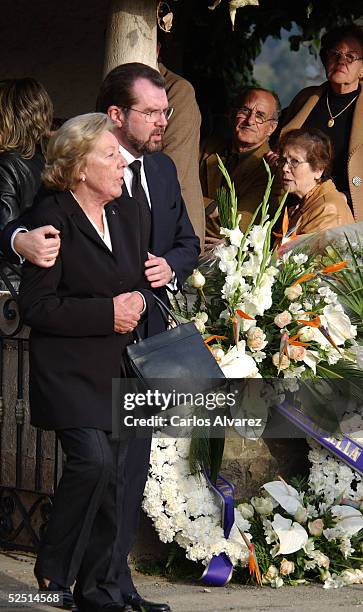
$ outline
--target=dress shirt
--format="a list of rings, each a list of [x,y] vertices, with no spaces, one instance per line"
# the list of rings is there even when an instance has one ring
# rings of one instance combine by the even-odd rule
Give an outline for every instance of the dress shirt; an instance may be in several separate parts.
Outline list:
[[[132,162],[136,160],[140,161],[141,165],[140,171],[141,177],[141,183],[145,193],[150,208],[151,210],[151,201],[144,169],[144,165],[143,161],[144,159],[143,155],[139,157],[135,157],[130,153],[120,144],[119,149],[121,154],[129,165],[124,168],[124,182],[129,194],[132,198],[132,182],[134,174],[133,173],[129,166]]]

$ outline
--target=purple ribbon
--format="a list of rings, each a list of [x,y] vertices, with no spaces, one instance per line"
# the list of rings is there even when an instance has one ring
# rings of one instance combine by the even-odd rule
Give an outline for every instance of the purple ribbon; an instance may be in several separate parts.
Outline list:
[[[348,436],[342,434],[337,436],[330,434],[313,422],[314,421],[302,411],[290,405],[286,402],[274,407],[277,411],[314,439],[348,465],[353,469],[363,475],[363,446]]]
[[[225,539],[228,539],[234,522],[234,485],[229,482],[219,475],[215,485],[211,482],[207,474],[205,474],[209,486],[220,501],[222,506],[221,518],[221,522],[224,532]],[[233,566],[229,558],[225,553],[213,556],[200,579],[205,583],[214,586],[223,586],[228,583],[231,578],[233,571]]]

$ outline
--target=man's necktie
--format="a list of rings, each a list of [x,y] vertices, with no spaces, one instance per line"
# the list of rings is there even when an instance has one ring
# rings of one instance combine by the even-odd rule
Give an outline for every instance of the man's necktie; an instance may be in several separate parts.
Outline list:
[[[133,173],[132,185],[131,190],[132,197],[138,201],[139,207],[140,229],[141,243],[146,250],[149,250],[151,237],[151,213],[149,204],[144,190],[141,183],[141,160],[136,160],[129,165],[129,167]]]

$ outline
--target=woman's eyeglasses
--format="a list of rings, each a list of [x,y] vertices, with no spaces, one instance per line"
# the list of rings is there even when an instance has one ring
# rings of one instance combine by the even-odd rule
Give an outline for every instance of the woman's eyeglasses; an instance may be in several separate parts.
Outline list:
[[[306,161],[301,161],[294,158],[289,159],[285,157],[280,156],[278,161],[278,165],[282,168],[286,163],[290,169],[295,169],[301,164],[310,163]]]
[[[346,53],[340,51],[335,49],[329,49],[326,53],[327,60],[328,59],[332,61],[338,62],[343,59],[346,63],[350,64],[356,61],[361,60],[363,59],[362,57],[359,57],[353,53],[350,52]]]

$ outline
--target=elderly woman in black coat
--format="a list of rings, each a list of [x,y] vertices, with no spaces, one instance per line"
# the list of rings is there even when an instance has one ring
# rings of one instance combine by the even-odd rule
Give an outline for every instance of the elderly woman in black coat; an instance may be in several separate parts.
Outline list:
[[[100,112],[73,118],[65,123],[50,140],[43,179],[47,187],[54,191],[34,208],[33,227],[51,224],[61,232],[61,250],[53,267],[41,268],[25,262],[20,292],[20,303],[25,322],[31,326],[30,345],[30,387],[31,421],[34,426],[57,431],[67,461],[55,497],[54,509],[39,551],[35,570],[41,589],[65,591],[65,607],[71,603],[70,586],[76,581],[74,596],[80,612],[119,611],[131,609],[122,602],[119,585],[120,560],[117,543],[122,522],[128,520],[122,508],[134,505],[125,503],[125,496],[131,499],[134,486],[142,491],[148,468],[148,444],[140,444],[140,452],[145,454],[144,464],[132,483],[127,483],[128,440],[112,440],[112,379],[124,375],[122,357],[126,346],[132,341],[132,332],[146,311],[152,310],[153,298],[144,275],[144,258],[138,230],[138,211],[132,198],[123,198],[122,203],[113,200],[121,195],[125,160],[121,157],[112,121]]]

